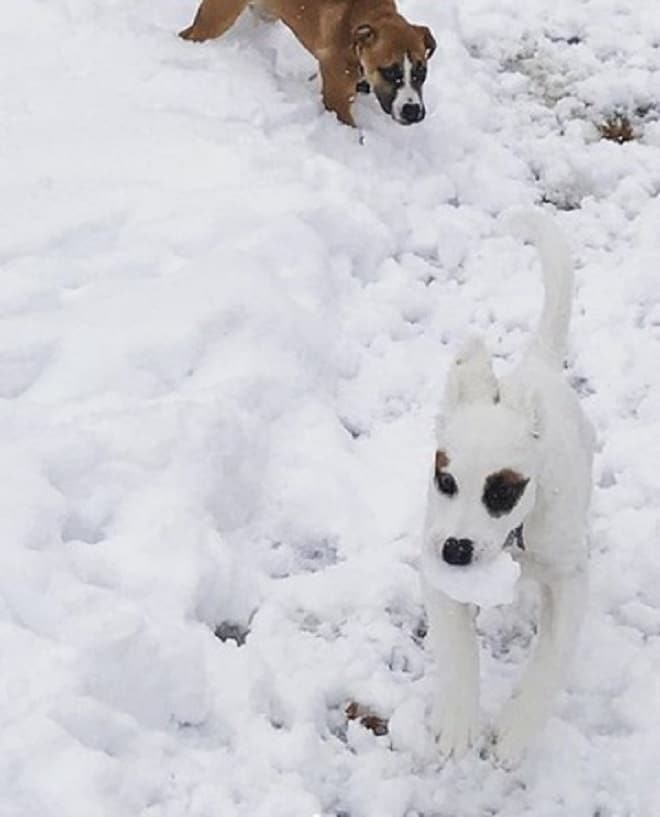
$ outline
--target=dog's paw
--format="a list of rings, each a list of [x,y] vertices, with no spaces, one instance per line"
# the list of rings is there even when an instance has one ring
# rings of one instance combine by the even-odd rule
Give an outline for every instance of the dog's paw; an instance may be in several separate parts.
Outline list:
[[[432,717],[432,726],[439,752],[443,759],[453,758],[457,760],[463,757],[479,736],[479,719],[478,706],[476,702],[459,701],[449,698],[435,704]]]
[[[527,747],[535,733],[539,730],[543,720],[542,712],[537,708],[531,705],[526,705],[524,700],[518,699],[510,702],[505,706],[496,723],[495,730],[492,741],[491,753],[496,763],[508,770],[516,768],[524,758]]]

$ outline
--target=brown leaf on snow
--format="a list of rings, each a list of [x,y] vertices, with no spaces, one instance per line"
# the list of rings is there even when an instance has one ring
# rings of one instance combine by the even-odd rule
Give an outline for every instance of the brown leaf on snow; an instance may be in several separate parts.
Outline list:
[[[388,721],[354,701],[346,705],[345,713],[348,720],[358,720],[361,725],[378,736],[382,736],[388,734]]]

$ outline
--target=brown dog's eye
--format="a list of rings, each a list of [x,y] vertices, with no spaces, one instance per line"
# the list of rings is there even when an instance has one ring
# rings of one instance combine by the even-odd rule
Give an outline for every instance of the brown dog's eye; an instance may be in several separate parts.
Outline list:
[[[457,493],[458,489],[457,485],[453,476],[445,471],[436,471],[435,478],[436,486],[440,492],[448,496],[452,496]]]
[[[414,85],[420,85],[424,82],[426,78],[427,72],[426,66],[422,63],[417,63],[413,68],[411,72],[411,80]]]
[[[396,64],[393,65],[379,68],[379,71],[384,80],[396,86],[399,86],[403,84],[403,71],[400,65]]]

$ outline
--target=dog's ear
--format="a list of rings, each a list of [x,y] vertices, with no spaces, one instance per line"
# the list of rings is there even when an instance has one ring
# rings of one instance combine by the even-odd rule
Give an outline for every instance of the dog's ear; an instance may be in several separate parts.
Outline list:
[[[496,403],[500,401],[499,386],[493,370],[490,356],[482,341],[475,338],[466,344],[453,363],[448,376],[446,390],[446,403],[448,409],[452,409],[461,404],[473,402],[485,402]]]
[[[370,45],[375,41],[377,34],[375,29],[370,24],[360,24],[355,30],[353,34],[353,44],[355,49],[357,50]]]
[[[424,44],[426,50],[425,55],[426,60],[430,59],[436,49],[437,45],[436,41],[430,29],[426,26],[415,26],[416,30],[422,35]]]

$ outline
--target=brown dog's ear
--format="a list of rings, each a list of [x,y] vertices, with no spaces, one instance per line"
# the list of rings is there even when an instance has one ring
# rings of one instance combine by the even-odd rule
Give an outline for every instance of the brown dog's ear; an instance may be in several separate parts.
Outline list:
[[[376,38],[376,30],[371,25],[365,24],[361,24],[355,30],[353,36],[353,43],[355,48],[360,48],[371,44]]]
[[[416,28],[422,35],[426,52],[425,56],[427,60],[432,56],[436,49],[437,44],[435,39],[429,28],[425,26],[416,26]]]

